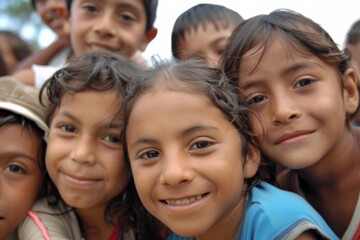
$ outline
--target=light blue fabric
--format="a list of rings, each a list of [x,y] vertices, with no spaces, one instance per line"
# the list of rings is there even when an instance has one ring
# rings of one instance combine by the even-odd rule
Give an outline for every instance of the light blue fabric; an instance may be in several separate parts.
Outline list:
[[[267,183],[263,182],[252,189],[249,195],[246,209],[246,213],[242,223],[242,228],[237,232],[236,240],[255,240],[274,239],[288,240],[293,239],[306,230],[313,229],[326,239],[334,240],[339,239],[329,227],[322,218],[303,198],[296,194],[281,190]],[[168,237],[168,240],[183,240],[190,239],[173,234]]]

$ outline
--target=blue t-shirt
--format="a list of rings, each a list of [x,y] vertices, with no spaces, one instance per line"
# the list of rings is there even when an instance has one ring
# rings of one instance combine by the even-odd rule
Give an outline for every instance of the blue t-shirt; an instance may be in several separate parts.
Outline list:
[[[329,239],[334,240],[339,239],[330,228],[323,219],[303,198],[296,194],[279,189],[265,182],[263,182],[252,189],[248,197],[246,212],[243,220],[241,229],[237,232],[236,240],[265,240],[272,239],[291,240],[296,238],[301,233],[307,230],[313,229],[325,239]],[[168,237],[168,240],[183,240],[190,239],[173,234]]]

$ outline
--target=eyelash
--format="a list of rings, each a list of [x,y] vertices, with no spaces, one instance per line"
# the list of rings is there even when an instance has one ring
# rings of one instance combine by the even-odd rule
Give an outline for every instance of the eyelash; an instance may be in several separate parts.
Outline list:
[[[117,144],[120,143],[121,145],[121,137],[116,135],[108,135],[104,137],[104,140],[108,142]],[[116,139],[115,140],[115,141],[112,140]]]
[[[65,125],[60,125],[59,127],[62,131],[66,132],[70,132],[71,133],[75,132],[75,127],[74,127],[71,125],[63,124]]]
[[[10,164],[6,166],[4,170],[8,171],[14,174],[25,174],[27,173],[25,169],[22,167],[16,164]],[[15,170],[10,168],[15,167],[17,171],[13,171]]]
[[[201,140],[199,141],[198,141],[191,145],[190,150],[191,151],[193,151],[205,149],[211,146],[213,143],[210,142],[205,140]],[[204,142],[206,146],[197,146],[199,144],[204,144]],[[195,147],[196,145],[196,148],[193,147]]]
[[[149,151],[141,152],[137,157],[137,159],[150,159],[160,156],[160,153],[154,150],[147,150]],[[150,158],[148,154],[150,153],[154,153],[157,155],[155,156],[151,157]]]

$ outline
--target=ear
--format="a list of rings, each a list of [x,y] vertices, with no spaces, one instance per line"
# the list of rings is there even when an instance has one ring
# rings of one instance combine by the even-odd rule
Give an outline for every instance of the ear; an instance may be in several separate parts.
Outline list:
[[[358,81],[358,77],[356,71],[352,68],[350,68],[345,71],[343,79],[344,88],[343,89],[343,95],[346,113],[348,114],[352,114],[357,110],[359,102],[359,98],[358,85],[357,87]]]
[[[145,51],[146,48],[149,43],[156,37],[158,29],[154,27],[152,28],[148,31],[146,33],[143,40],[142,44],[141,44],[139,49],[142,51]]]
[[[253,145],[249,144],[249,148],[248,151],[244,164],[244,178],[247,179],[248,179],[254,176],[258,170],[261,159],[261,157],[260,150],[254,147]]]

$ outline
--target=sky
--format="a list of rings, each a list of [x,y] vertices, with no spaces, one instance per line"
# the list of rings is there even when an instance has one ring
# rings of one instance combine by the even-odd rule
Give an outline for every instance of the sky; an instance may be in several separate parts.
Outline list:
[[[144,53],[144,58],[149,59],[154,54],[164,58],[171,58],[171,35],[172,27],[177,17],[183,12],[189,8],[200,3],[210,3],[223,5],[236,11],[245,19],[260,14],[267,14],[276,9],[281,8],[287,8],[298,12],[310,18],[321,25],[332,37],[339,47],[343,47],[346,34],[352,23],[360,18],[360,0],[344,0],[340,1],[318,0],[229,0],[209,0],[205,1],[195,0],[159,0],[157,15],[155,25],[158,29],[158,33],[156,37],[148,46]]]

